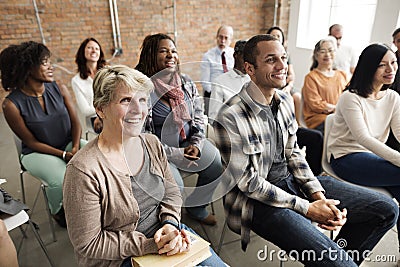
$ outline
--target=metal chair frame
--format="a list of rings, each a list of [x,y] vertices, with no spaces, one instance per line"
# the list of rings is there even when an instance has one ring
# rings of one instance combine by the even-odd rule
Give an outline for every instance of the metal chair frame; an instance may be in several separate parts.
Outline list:
[[[20,157],[22,149],[21,142],[21,141],[14,133],[14,139],[19,159],[20,171],[20,179],[22,196],[22,200],[26,205],[26,195],[25,191],[24,174],[27,173],[31,176],[38,180],[40,183],[40,187],[37,192],[35,198],[32,208],[30,213],[33,213],[34,209],[35,209],[40,191],[42,191],[49,223],[51,231],[52,232],[53,242],[57,241],[56,237],[54,224],[50,210],[50,208],[48,203],[48,199],[46,191],[47,186],[49,185],[44,181],[42,180],[38,177],[34,176],[27,171],[22,164]]]
[[[20,243],[17,252],[19,256],[20,249],[22,245],[23,240],[27,237],[26,232],[22,227],[23,224],[28,224],[30,227],[35,236],[35,237],[39,244],[49,263],[51,267],[55,266],[42,239],[41,238],[39,233],[38,233],[36,224],[31,220],[27,212],[23,210],[17,214],[12,216],[6,215],[2,215],[1,217],[3,220],[6,226],[8,231],[10,231],[16,228],[17,227],[19,227],[21,231],[23,236]]]

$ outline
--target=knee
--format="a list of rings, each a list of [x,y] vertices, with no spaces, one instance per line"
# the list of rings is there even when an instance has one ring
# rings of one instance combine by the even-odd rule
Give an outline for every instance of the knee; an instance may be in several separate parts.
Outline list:
[[[396,203],[392,198],[391,204],[392,206],[391,211],[392,209],[393,225],[395,225],[397,223],[399,215],[399,207],[398,203]]]
[[[385,206],[380,209],[382,216],[386,219],[388,224],[392,227],[397,224],[399,213],[399,208],[398,203],[397,203],[392,199],[390,197],[386,197],[385,195],[386,202],[385,200]]]

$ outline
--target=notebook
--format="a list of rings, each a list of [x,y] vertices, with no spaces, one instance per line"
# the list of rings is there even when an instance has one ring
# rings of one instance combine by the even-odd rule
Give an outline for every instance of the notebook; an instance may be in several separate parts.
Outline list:
[[[200,237],[192,233],[187,231],[191,240],[191,247],[190,251],[170,256],[154,254],[150,254],[139,257],[132,257],[132,265],[135,267],[166,267],[164,266],[173,267],[190,267],[195,266],[211,256],[211,253],[209,247],[211,244]]]

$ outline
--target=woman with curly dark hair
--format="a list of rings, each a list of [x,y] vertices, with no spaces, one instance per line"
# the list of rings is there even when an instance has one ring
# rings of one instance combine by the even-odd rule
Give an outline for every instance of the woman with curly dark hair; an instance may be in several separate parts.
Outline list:
[[[62,184],[67,163],[85,142],[80,140],[81,128],[71,97],[65,85],[61,85],[54,81],[53,74],[53,67],[50,60],[51,53],[47,47],[40,43],[31,41],[15,45],[11,45],[3,50],[0,54],[0,66],[2,87],[7,91],[11,91],[3,103],[3,111],[6,120],[11,129],[22,141],[22,147],[21,162],[25,169],[48,184],[47,195],[51,213],[60,226],[66,227],[64,212],[62,205]]]

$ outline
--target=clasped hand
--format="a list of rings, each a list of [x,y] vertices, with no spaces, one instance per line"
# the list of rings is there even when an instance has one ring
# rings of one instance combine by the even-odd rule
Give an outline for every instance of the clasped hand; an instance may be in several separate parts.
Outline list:
[[[158,254],[162,254],[166,253],[167,256],[170,256],[179,253],[185,252],[190,250],[191,243],[188,235],[185,230],[181,229],[180,231],[173,226],[169,224],[165,224],[155,233],[154,238],[158,248]]]
[[[339,210],[336,206],[340,204],[339,200],[321,198],[311,203],[308,211],[306,217],[310,218],[313,221],[317,222],[319,227],[326,230],[337,230],[338,227],[342,226],[346,223],[347,219],[347,209]]]

